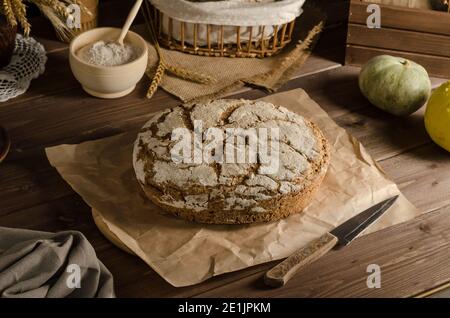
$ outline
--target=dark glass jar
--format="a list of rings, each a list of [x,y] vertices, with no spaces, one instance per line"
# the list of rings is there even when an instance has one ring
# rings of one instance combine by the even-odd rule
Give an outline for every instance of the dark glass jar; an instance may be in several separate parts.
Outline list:
[[[0,16],[0,68],[6,66],[10,62],[13,52],[15,45],[15,40],[17,31],[17,27],[11,27],[3,16]]]
[[[449,11],[449,0],[430,0],[432,6],[434,10],[443,11]]]

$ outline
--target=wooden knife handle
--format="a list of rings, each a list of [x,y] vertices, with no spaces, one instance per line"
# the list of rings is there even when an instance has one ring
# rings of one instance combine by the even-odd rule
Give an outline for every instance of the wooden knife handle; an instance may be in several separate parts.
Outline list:
[[[338,238],[330,233],[327,233],[319,238],[311,242],[306,246],[297,251],[282,262],[274,267],[265,274],[264,280],[267,285],[274,287],[280,287],[284,285],[302,268],[318,259],[334,247],[338,242]]]

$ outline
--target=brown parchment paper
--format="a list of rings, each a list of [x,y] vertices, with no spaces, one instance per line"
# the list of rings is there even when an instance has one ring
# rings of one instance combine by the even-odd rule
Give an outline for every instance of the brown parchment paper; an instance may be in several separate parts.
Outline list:
[[[286,257],[299,248],[353,216],[380,201],[399,193],[399,198],[391,209],[364,233],[372,232],[413,218],[420,213],[399,191],[396,185],[380,170],[361,144],[340,127],[301,89],[272,95],[262,99],[285,107],[302,115],[318,124],[324,132],[332,147],[331,163],[324,181],[314,200],[304,212],[276,222],[247,225],[209,225],[195,224],[166,215],[145,197],[135,177],[132,165],[132,147],[137,131],[75,145],[63,145],[45,149],[49,160],[62,176],[98,214],[101,220],[120,241],[142,259],[172,285],[181,286],[196,284],[213,276],[270,261]]]

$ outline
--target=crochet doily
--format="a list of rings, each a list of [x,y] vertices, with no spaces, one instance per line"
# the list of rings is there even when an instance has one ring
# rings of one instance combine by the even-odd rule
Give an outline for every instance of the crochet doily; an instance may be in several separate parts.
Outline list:
[[[34,39],[30,37],[26,38],[19,34],[16,36],[15,49],[11,61],[7,66],[0,70],[0,102],[3,102],[22,94],[27,90],[30,84],[31,80],[36,78],[45,71],[45,64],[47,60],[46,53],[44,47]]]

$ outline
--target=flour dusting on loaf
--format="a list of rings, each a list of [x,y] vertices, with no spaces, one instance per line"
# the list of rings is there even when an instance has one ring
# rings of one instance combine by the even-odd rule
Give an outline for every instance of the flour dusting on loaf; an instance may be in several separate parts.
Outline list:
[[[238,100],[217,100],[212,102],[188,106],[180,106],[157,113],[140,131],[134,145],[133,162],[137,178],[147,196],[157,205],[172,214],[195,222],[225,224],[235,224],[277,220],[302,211],[310,203],[326,172],[329,161],[329,147],[322,133],[316,125],[283,107],[260,101]],[[277,130],[277,134],[267,135],[269,142],[268,152],[272,155],[276,153],[277,163],[275,170],[269,172],[268,163],[264,161],[263,153],[258,152],[252,160],[233,162],[214,160],[182,160],[174,154],[175,147],[179,146],[180,139],[174,139],[173,131],[177,129],[184,129],[183,137],[189,137],[194,144],[196,135],[203,144],[202,149],[206,149],[209,141],[205,132],[209,129],[223,132],[224,144],[234,138],[242,138],[246,159],[250,158],[252,135],[228,135],[228,131],[258,132],[258,142],[262,136],[260,132]],[[218,156],[218,152],[212,151],[211,156]],[[231,148],[236,157],[238,153],[235,148]],[[223,159],[227,148],[224,146]],[[200,124],[201,131],[196,128]],[[205,158],[203,153],[201,159]]]

